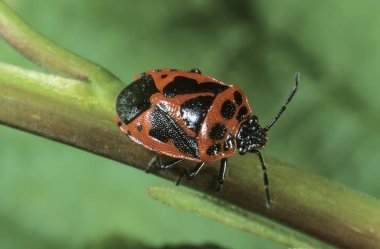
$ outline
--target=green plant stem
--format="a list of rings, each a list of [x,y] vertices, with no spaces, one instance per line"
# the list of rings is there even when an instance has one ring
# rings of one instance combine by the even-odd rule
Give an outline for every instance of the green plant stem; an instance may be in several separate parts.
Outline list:
[[[154,154],[132,142],[120,133],[118,129],[113,123],[115,112],[113,106],[114,99],[123,86],[121,82],[102,68],[61,48],[42,37],[19,19],[4,3],[0,1],[0,33],[9,43],[29,58],[44,66],[73,77],[74,80],[27,70],[5,64],[0,64],[0,123],[74,146],[144,170]],[[273,207],[266,210],[265,205],[260,164],[255,156],[236,157],[230,159],[230,170],[222,192],[216,192],[218,164],[213,164],[203,170],[193,182],[183,181],[185,185],[246,210],[255,212],[336,246],[348,248],[375,248],[380,246],[380,201],[348,189],[327,179],[303,172],[271,158],[266,158],[269,172]],[[183,169],[179,167],[163,172],[154,169],[151,173],[175,181]],[[194,164],[186,162],[183,167],[190,167]],[[85,84],[84,79],[96,84]]]
[[[0,35],[11,45],[29,59],[44,67],[71,77],[82,80],[92,82],[96,82],[100,84],[111,84],[119,81],[116,77],[101,67],[66,50],[44,37],[19,18],[19,16],[2,1],[0,0]]]

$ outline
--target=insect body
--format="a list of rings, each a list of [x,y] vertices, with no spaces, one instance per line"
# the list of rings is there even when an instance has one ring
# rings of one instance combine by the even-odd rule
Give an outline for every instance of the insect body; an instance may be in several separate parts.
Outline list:
[[[116,121],[121,130],[125,133],[135,142],[155,152],[175,158],[175,160],[165,165],[159,165],[163,169],[170,168],[185,160],[198,162],[193,171],[186,173],[189,179],[193,178],[205,164],[221,160],[219,179],[220,186],[223,184],[227,167],[227,158],[233,155],[237,149],[241,155],[249,152],[258,154],[263,169],[267,206],[270,206],[269,184],[264,160],[260,152],[267,142],[267,132],[278,119],[285,110],[287,105],[295,94],[298,84],[298,73],[296,77],[296,86],[279,112],[272,122],[267,127],[261,127],[256,116],[252,114],[251,108],[243,91],[238,87],[224,83],[208,76],[202,75],[199,69],[188,71],[169,69],[147,71],[139,76],[120,93],[116,100],[116,109],[118,116]]]

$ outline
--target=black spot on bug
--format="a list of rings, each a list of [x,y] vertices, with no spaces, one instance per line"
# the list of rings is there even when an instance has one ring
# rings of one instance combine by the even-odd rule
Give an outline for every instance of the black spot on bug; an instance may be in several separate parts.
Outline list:
[[[221,146],[218,142],[217,144],[215,144],[211,146],[208,148],[206,153],[211,156],[214,156],[218,154],[221,150]]]
[[[210,96],[198,96],[200,97],[193,98],[188,100],[181,105],[181,115],[186,124],[187,127],[192,130],[198,133],[210,107],[211,106],[214,99],[214,97]]]
[[[117,124],[120,128],[122,126],[122,122],[120,121],[119,120]]]
[[[216,123],[211,129],[209,135],[209,137],[213,140],[218,140],[222,139],[225,135],[227,131],[227,127],[224,124],[220,123]]]
[[[248,117],[248,110],[246,106],[242,106],[239,110],[237,115],[236,117],[239,122],[240,122]]]
[[[176,122],[166,111],[162,109],[157,105],[153,110],[149,117],[149,120],[152,126],[148,134],[153,138],[166,144],[171,138],[174,145],[178,150],[182,152],[190,155],[195,158],[199,158],[198,149],[198,138],[190,137]]]
[[[140,123],[138,126],[137,124],[137,130],[140,131],[144,128],[143,127]]]
[[[133,121],[136,117],[151,107],[150,96],[154,94],[159,92],[154,83],[153,78],[149,75],[144,75],[138,79],[133,82],[128,86],[121,91],[116,100],[116,110],[119,117],[124,124],[128,124]]]
[[[216,95],[224,91],[230,87],[228,86],[213,82],[205,82],[200,84],[194,79],[188,77],[178,76],[174,78],[174,80],[164,87],[163,92],[162,92],[165,97],[174,97],[177,95],[183,94],[200,93],[212,93]]]
[[[177,69],[171,69],[169,70],[173,72],[178,71]]]
[[[235,142],[234,135],[230,133],[227,136],[226,140],[224,142],[224,150],[227,151],[231,149],[235,146]]]
[[[127,131],[127,135],[130,136],[131,134],[131,133],[128,129]]]
[[[236,108],[232,101],[228,100],[227,100],[223,102],[221,109],[221,115],[226,119],[230,119],[234,116],[236,109]]]
[[[237,91],[235,91],[234,94],[234,99],[237,105],[241,105],[242,103],[242,99],[243,101],[242,95]]]
[[[157,125],[149,131],[149,136],[158,140],[164,143],[167,143],[169,141],[170,137],[170,135],[165,131],[161,131],[155,127],[159,127],[161,126]]]
[[[168,75],[167,74],[163,74],[162,76],[161,74],[161,79],[163,79],[167,77]]]

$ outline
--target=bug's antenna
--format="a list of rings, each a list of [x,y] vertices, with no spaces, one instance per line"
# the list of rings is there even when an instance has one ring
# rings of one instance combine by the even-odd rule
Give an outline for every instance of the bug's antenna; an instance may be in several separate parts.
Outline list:
[[[266,202],[266,207],[269,208],[270,208],[271,204],[270,203],[270,197],[269,184],[269,180],[266,167],[265,162],[259,150],[255,151],[257,155],[258,156],[261,163],[263,175],[263,179],[265,192]]]
[[[283,105],[280,110],[274,118],[271,123],[267,125],[264,129],[264,131],[268,131],[278,120],[282,115],[286,109],[287,107],[287,106],[294,96],[298,88],[299,83],[300,79],[300,73],[298,72],[296,72],[295,77],[295,86],[288,97]]]

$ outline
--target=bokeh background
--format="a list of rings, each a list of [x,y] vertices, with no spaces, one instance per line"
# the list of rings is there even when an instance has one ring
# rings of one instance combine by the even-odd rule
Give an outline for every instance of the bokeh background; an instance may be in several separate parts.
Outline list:
[[[292,88],[295,70],[301,71],[301,85],[298,93],[284,117],[271,131],[269,144],[264,152],[306,171],[321,175],[376,197],[380,198],[380,28],[380,1],[322,1],[300,0],[274,1],[236,1],[196,0],[189,1],[55,0],[7,0],[18,13],[39,31],[63,46],[106,67],[126,82],[130,82],[135,75],[148,69],[167,68],[189,69],[197,67],[207,74],[226,82],[241,86],[246,92],[255,112],[263,124],[269,122]],[[160,204],[149,198],[145,189],[153,185],[173,185],[171,183],[135,169],[55,142],[0,125],[0,248],[138,248],[139,244],[155,247],[213,244],[225,248],[285,248],[272,242]],[[0,40],[0,60],[33,69],[38,68],[27,61]]]

